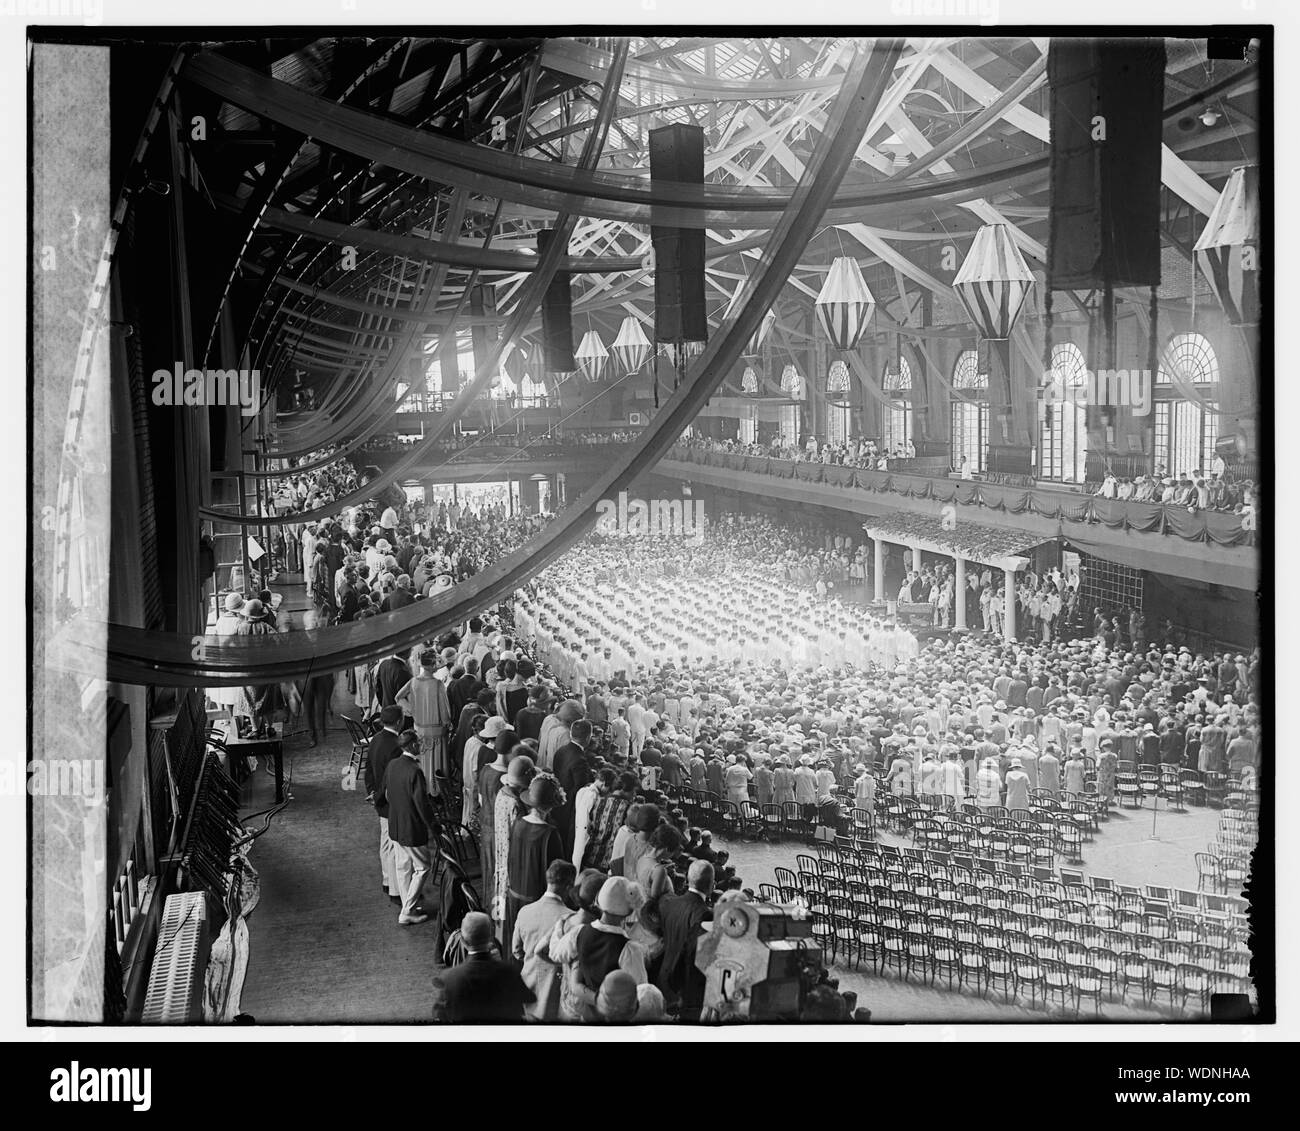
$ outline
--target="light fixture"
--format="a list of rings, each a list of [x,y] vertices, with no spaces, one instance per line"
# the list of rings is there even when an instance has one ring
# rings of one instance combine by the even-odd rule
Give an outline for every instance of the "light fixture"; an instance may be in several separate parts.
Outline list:
[[[1213,127],[1219,120],[1220,116],[1217,111],[1207,107],[1199,116],[1201,123],[1206,127]]]

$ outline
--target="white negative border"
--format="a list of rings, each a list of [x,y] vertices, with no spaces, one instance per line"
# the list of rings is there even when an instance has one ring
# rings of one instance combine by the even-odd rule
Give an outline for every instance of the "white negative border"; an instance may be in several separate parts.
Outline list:
[[[166,24],[420,26],[437,20],[454,21],[459,10],[418,0],[226,0],[220,5],[180,6],[160,0],[0,0],[0,151],[10,156],[0,173],[0,207],[10,268],[0,274],[0,354],[9,389],[26,389],[26,275],[16,269],[17,250],[26,246],[27,23],[80,27]],[[26,831],[22,793],[0,800],[0,1040],[125,1041],[156,1039],[158,1033],[144,1029],[29,1028],[26,1023]],[[1287,123],[1300,113],[1300,68],[1287,64],[1300,37],[1300,7],[1287,0],[1092,0],[1085,13],[1090,23],[1162,25],[1260,23],[1276,25],[1275,129],[1284,143]],[[1039,1025],[859,1027],[808,1030],[804,1039],[918,1041],[1188,1041],[1232,1039],[1232,1027]],[[860,25],[871,20],[909,25],[986,23],[992,35],[1000,25],[1038,25],[1050,36],[1052,22],[1065,23],[1074,10],[1027,0],[826,0],[798,17],[815,15],[822,24]],[[543,18],[557,24],[686,26],[692,24],[748,26],[788,25],[796,15],[783,0],[570,0],[547,6]],[[1300,160],[1294,147],[1279,142],[1275,149],[1275,312],[1300,310],[1300,280],[1285,267],[1300,260],[1297,218],[1284,191],[1300,184]],[[237,1040],[243,1042],[392,1040],[391,1027],[263,1028],[170,1030],[168,1040]],[[1236,1029],[1241,1040],[1270,1041],[1300,1039],[1300,970],[1281,942],[1277,948],[1278,1026]],[[654,1031],[603,1029],[600,1039],[753,1042],[790,1038],[789,1030],[730,1028],[723,1033],[666,1027]],[[12,410],[0,416],[0,482],[21,499],[27,483],[25,417]],[[1267,491],[1278,561],[1294,563],[1300,555],[1300,525],[1289,512],[1297,503],[1269,485]],[[472,9],[479,20],[530,27],[544,14],[535,4],[499,0]],[[1300,862],[1300,823],[1278,811],[1277,875],[1286,878]],[[22,713],[27,660],[11,647],[0,652],[0,686],[12,690],[11,717]],[[1285,423],[1300,420],[1300,384],[1284,375],[1275,390],[1275,432],[1280,457]],[[1278,940],[1296,939],[1300,912],[1279,881],[1276,901]],[[1278,642],[1300,639],[1300,605],[1282,594],[1276,608]],[[1279,688],[1300,686],[1300,661],[1294,648],[1279,647],[1274,658]],[[1296,796],[1300,781],[1300,760],[1278,756],[1276,798]],[[456,1041],[506,1039],[519,1031],[488,1028],[456,1031]],[[582,1031],[552,1026],[547,1041],[582,1040]],[[25,603],[16,597],[19,573],[12,569],[11,607]],[[431,1040],[448,1039],[448,1030],[421,1030]],[[914,13],[927,7],[943,14],[929,18]],[[490,24],[477,21],[471,30],[486,33]],[[995,23],[978,18],[993,7]]]

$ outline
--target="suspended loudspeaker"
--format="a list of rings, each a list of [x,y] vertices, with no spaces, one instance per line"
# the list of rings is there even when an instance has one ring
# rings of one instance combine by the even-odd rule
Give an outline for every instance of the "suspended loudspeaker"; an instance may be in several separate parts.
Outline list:
[[[549,373],[567,374],[578,368],[573,353],[572,310],[569,272],[560,271],[555,274],[545,294],[542,309],[542,333],[545,371]],[[553,235],[552,229],[542,229],[537,232],[538,254],[543,256]]]
[[[1052,38],[1048,59],[1051,140],[1049,289],[1089,289],[1109,281],[1113,287],[1160,284],[1160,210],[1165,47],[1162,39],[1094,39]]]
[[[658,225],[652,209],[652,237],[655,259],[655,339],[660,342],[707,341],[708,331],[705,303],[705,231],[699,228],[689,229]],[[674,124],[649,131],[651,182],[674,182],[702,186],[704,182],[704,131],[701,127]]]

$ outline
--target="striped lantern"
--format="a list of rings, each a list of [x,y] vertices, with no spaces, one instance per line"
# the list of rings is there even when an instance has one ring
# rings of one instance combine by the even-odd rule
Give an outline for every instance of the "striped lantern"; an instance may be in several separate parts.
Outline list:
[[[757,375],[752,366],[747,366],[742,374],[741,385],[741,392],[748,395],[757,395],[759,390]]]
[[[988,224],[980,228],[953,282],[953,287],[972,321],[984,339],[999,340],[1008,339],[1034,284],[1034,279],[1005,224]]]
[[[1259,321],[1259,303],[1257,277],[1259,231],[1258,166],[1242,166],[1234,169],[1224,187],[1194,248],[1206,276],[1232,325],[1250,325]]]
[[[755,357],[759,355],[763,345],[771,331],[776,319],[775,311],[769,309],[764,315],[754,333],[748,339],[742,351],[742,357]],[[740,295],[742,287],[738,286],[722,317],[723,322],[729,321],[738,308]]]
[[[611,348],[626,374],[630,375],[638,371],[650,357],[652,350],[651,344],[644,331],[638,318],[632,314],[628,314],[624,319]]]
[[[679,342],[661,342],[660,347],[674,369],[680,372],[685,368],[690,359],[702,353],[705,343],[697,341],[683,341]]]
[[[802,400],[804,396],[804,384],[803,379],[793,364],[788,364],[783,368],[780,384],[780,390],[794,400]]]
[[[857,345],[868,327],[875,303],[856,261],[850,257],[842,256],[833,260],[825,282],[815,302],[815,308],[818,319],[834,348],[840,351],[853,350]]]
[[[517,385],[521,383],[526,372],[527,360],[527,355],[522,347],[515,346],[509,349],[502,363],[502,371],[512,379]]]
[[[589,330],[584,336],[574,355],[578,362],[578,367],[587,381],[593,383],[599,381],[603,374],[608,357],[608,352],[598,333]]]

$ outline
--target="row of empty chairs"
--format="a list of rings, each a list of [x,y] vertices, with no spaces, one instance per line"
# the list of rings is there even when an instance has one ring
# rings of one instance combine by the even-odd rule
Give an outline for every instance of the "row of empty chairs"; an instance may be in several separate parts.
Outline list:
[[[796,856],[797,871],[778,867],[775,885],[766,885],[759,894],[781,902],[802,901],[813,915],[815,931],[833,961],[840,957],[856,966],[869,959],[877,972],[936,982],[946,977],[950,987],[986,994],[1000,985],[1006,999],[1027,997],[1030,1005],[1057,1001],[1078,1011],[1083,1000],[1139,998],[1150,1005],[1160,1000],[1181,1011],[1193,1000],[1203,1013],[1213,992],[1249,992],[1249,936],[1245,901],[1211,893],[1149,885],[1138,888],[1070,869],[1059,869],[843,837],[816,846],[817,855]]]

